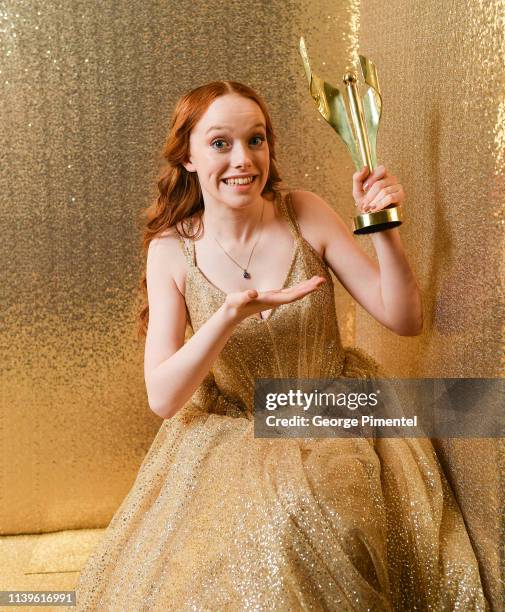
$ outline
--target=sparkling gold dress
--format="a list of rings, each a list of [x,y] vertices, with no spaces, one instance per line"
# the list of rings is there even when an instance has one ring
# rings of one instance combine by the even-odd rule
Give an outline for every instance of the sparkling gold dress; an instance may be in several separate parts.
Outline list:
[[[81,573],[76,591],[78,610],[117,611],[285,611],[488,610],[477,562],[462,516],[429,438],[381,439],[360,438],[272,439],[254,437],[252,411],[255,378],[320,378],[381,376],[380,364],[356,347],[342,347],[336,315],[332,281],[326,263],[300,234],[289,196],[278,195],[276,200],[295,238],[291,264],[284,286],[289,286],[318,274],[329,280],[299,301],[276,307],[266,319],[250,317],[238,324],[205,380],[190,400],[172,419],[164,420],[142,464],[132,488],[116,512],[99,545]],[[189,322],[194,333],[219,308],[225,296],[196,266],[193,241],[180,240],[187,259],[186,299]]]

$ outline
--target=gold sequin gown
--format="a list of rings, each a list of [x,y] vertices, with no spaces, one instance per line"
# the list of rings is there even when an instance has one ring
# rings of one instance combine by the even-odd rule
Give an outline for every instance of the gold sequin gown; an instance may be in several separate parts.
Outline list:
[[[78,610],[117,611],[285,611],[488,610],[476,559],[463,518],[429,439],[372,439],[362,438],[276,439],[254,438],[252,414],[254,378],[286,377],[301,378],[366,377],[381,375],[380,365],[359,348],[341,346],[332,281],[326,263],[300,234],[289,196],[278,196],[275,201],[285,216],[294,237],[292,261],[284,286],[295,284],[314,275],[323,275],[329,280],[301,300],[275,308],[266,320],[250,317],[236,327],[209,374],[188,403],[172,419],[164,420],[141,466],[137,478],[80,575],[76,591]],[[187,259],[186,304],[193,333],[218,309],[226,295],[208,281],[196,266],[193,241],[180,240]]]

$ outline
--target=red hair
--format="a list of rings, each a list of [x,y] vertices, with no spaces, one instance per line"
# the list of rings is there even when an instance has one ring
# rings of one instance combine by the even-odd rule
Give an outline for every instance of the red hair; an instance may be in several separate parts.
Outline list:
[[[191,236],[187,232],[182,221],[190,217],[200,219],[204,209],[204,204],[200,184],[196,172],[188,172],[182,164],[189,158],[189,139],[191,131],[214,100],[221,96],[234,93],[255,101],[263,113],[266,123],[266,137],[269,149],[270,165],[268,178],[261,195],[269,193],[277,194],[281,190],[278,186],[282,181],[276,165],[275,140],[272,124],[266,104],[258,94],[250,87],[237,81],[224,80],[209,82],[182,95],[177,102],[170,123],[169,131],[162,154],[168,164],[158,179],[159,196],[148,208],[142,211],[143,223],[142,251],[145,260],[150,242],[157,236],[173,226],[187,238],[194,238],[198,232]],[[145,266],[140,282],[142,303],[138,316],[137,332],[139,337],[146,335],[149,316],[147,293],[146,271]]]

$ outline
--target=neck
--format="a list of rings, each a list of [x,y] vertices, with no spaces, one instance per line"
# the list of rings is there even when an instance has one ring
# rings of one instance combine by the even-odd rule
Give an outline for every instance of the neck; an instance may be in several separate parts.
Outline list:
[[[211,202],[205,203],[205,208],[202,216],[204,227],[204,232],[208,232],[209,237],[215,237],[224,246],[231,244],[248,244],[257,234],[261,217],[263,210],[263,223],[265,222],[267,214],[267,208],[268,200],[261,196],[255,200],[247,204],[240,208],[233,208],[225,206],[221,203]]]

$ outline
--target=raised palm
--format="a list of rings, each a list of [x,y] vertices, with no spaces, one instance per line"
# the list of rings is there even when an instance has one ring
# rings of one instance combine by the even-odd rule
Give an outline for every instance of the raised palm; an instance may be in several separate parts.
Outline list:
[[[230,293],[226,296],[226,302],[239,320],[243,319],[266,310],[274,308],[282,304],[290,303],[302,298],[309,293],[315,290],[321,283],[326,282],[326,278],[321,276],[313,276],[313,277],[290,287],[276,290],[271,290],[260,292],[254,289]]]

